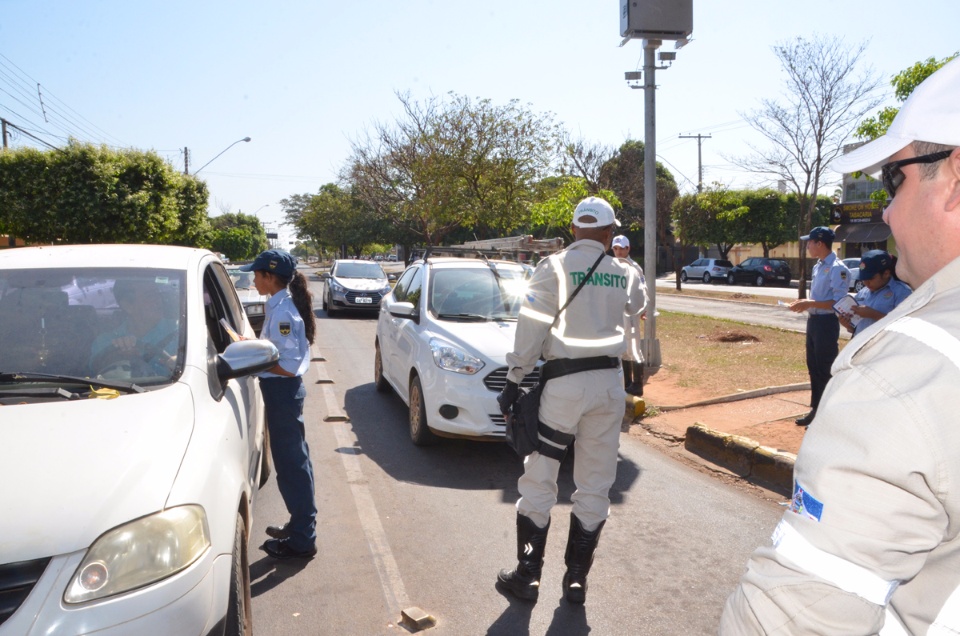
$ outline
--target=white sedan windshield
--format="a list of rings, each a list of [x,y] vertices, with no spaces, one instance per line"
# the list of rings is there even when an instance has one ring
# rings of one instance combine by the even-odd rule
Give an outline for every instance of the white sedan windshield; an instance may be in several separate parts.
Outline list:
[[[429,310],[442,319],[447,318],[452,319],[470,317],[488,319],[516,319],[518,314],[527,285],[523,268],[496,266],[498,278],[490,268],[438,268],[433,270],[429,302]]]
[[[131,381],[145,384],[170,382],[183,358],[185,297],[183,272],[170,270],[119,268],[23,269],[0,272],[0,350],[5,351],[0,361],[0,373],[37,373]]]

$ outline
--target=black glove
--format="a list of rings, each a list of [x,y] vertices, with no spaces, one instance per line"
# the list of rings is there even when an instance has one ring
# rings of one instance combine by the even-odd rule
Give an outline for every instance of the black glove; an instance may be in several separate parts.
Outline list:
[[[501,411],[504,415],[508,414],[511,410],[513,405],[519,397],[519,386],[517,383],[507,380],[504,388],[500,393],[497,398],[498,403]]]

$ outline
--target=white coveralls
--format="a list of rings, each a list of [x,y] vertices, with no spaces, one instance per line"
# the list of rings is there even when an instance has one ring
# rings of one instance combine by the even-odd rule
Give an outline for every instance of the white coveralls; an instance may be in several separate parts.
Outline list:
[[[551,328],[556,313],[604,250],[600,242],[580,239],[566,249],[541,261],[534,273],[520,312],[513,352],[507,354],[508,380],[518,383],[533,370],[541,356],[546,360],[602,356],[619,357],[625,350],[623,316],[640,314],[646,306],[645,292],[638,283],[636,270],[612,257],[605,257],[589,280]],[[575,449],[573,511],[586,531],[591,531],[607,518],[609,511],[608,491],[615,479],[621,422],[624,414],[625,394],[619,369],[601,369],[572,374],[548,380],[543,390],[539,414],[540,420],[550,428],[576,436]],[[524,473],[517,484],[521,497],[517,504],[518,511],[540,527],[546,526],[557,497],[558,461],[534,452],[524,460]]]
[[[644,328],[641,320],[642,312],[634,315],[624,313],[623,320],[625,335],[626,350],[621,357],[624,360],[639,363],[643,363],[644,359],[642,352],[642,342],[644,335]],[[645,289],[645,280],[642,268],[632,259],[628,257],[621,261],[631,266],[637,271],[638,277],[638,284]],[[635,382],[640,383],[642,378],[635,378]]]
[[[812,634],[849,636],[855,634],[960,634],[960,411],[957,400],[960,375],[960,264],[958,258],[929,279],[887,316],[854,338],[833,364],[833,376],[823,396],[815,426],[808,430],[795,465],[793,502],[774,532],[773,546],[756,550],[738,587],[727,601],[720,628],[720,634]]]

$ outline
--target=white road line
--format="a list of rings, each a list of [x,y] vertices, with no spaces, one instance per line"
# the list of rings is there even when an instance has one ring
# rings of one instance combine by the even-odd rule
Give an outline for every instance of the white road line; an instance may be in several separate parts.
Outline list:
[[[349,450],[357,447],[357,439],[348,423],[339,422],[332,424],[340,449],[348,451],[340,453],[360,519],[381,583],[384,596],[392,616],[399,616],[402,610],[410,606],[398,567],[391,550],[377,511],[372,495],[363,474],[358,456],[349,452]]]
[[[398,567],[391,550],[371,493],[364,476],[358,455],[350,453],[350,449],[358,448],[358,441],[340,404],[332,384],[324,383],[321,387],[327,414],[323,421],[331,422],[338,445],[342,451],[340,455],[362,527],[380,580],[383,593],[391,615],[399,617],[402,611],[410,605]],[[319,378],[326,378],[325,371],[315,364]],[[320,357],[314,346],[314,357]]]

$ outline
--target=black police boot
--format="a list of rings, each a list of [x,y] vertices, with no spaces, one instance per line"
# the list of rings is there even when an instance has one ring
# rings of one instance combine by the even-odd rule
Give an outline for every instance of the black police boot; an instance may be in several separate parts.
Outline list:
[[[499,572],[497,579],[497,586],[504,589],[520,599],[536,601],[538,599],[545,547],[550,524],[543,528],[539,528],[530,518],[517,512],[517,553],[518,563],[515,569],[511,570],[504,569]]]
[[[627,391],[633,382],[632,365],[629,361],[623,359],[622,364],[622,368],[624,380],[624,387]]]
[[[571,512],[570,530],[565,555],[567,570],[563,578],[563,588],[566,600],[571,603],[581,604],[585,602],[587,583],[586,579],[593,563],[594,555],[605,520],[592,532],[587,532],[583,527],[579,519]]]
[[[625,374],[626,379],[626,369],[631,368],[630,375],[632,380],[625,388],[625,390],[628,394],[639,397],[643,395],[643,372],[642,363],[641,363],[631,361],[624,364]]]

